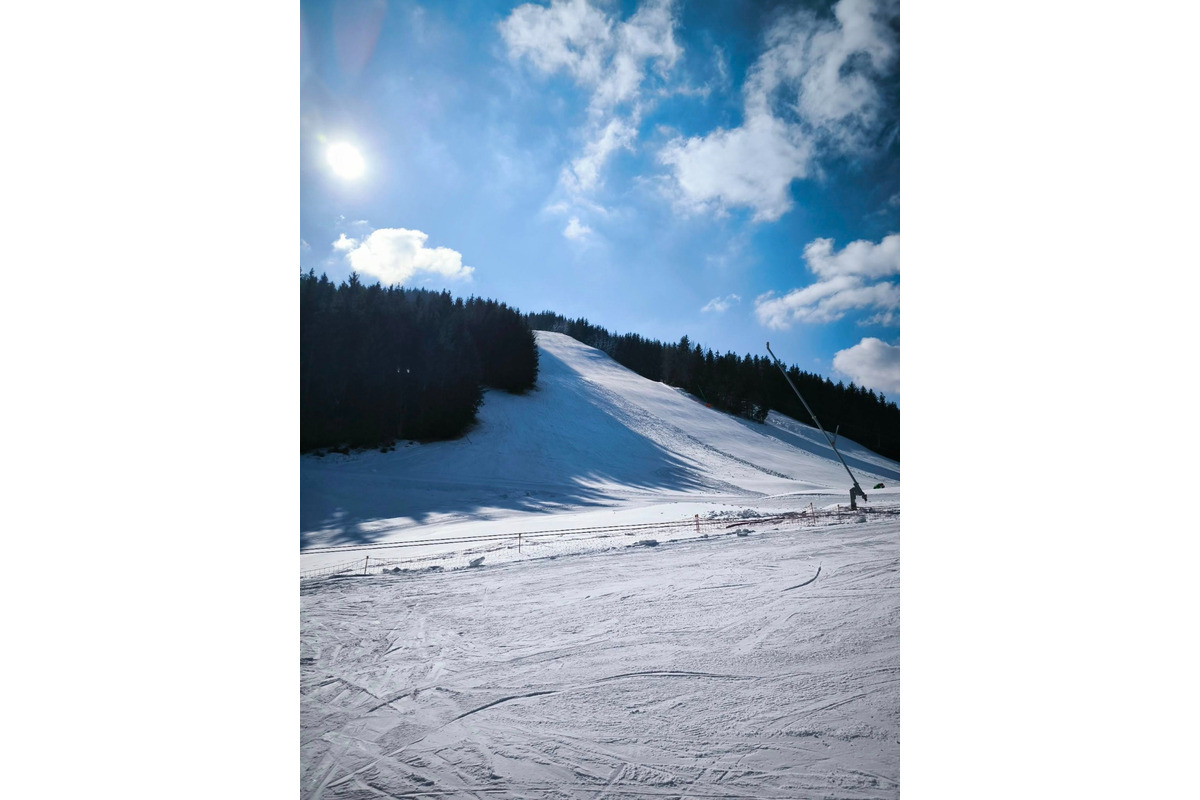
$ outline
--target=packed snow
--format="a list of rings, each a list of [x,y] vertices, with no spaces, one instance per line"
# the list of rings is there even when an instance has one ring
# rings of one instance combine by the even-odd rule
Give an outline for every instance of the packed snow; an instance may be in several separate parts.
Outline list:
[[[363,568],[301,583],[301,797],[894,797],[899,795],[899,465],[841,437],[836,444],[870,499],[865,514],[847,514],[850,479],[819,430],[773,412],[762,425],[715,411],[684,392],[637,376],[598,351],[560,334],[539,332],[539,388],[523,397],[488,392],[476,426],[460,440],[301,459],[301,574],[357,558]]]

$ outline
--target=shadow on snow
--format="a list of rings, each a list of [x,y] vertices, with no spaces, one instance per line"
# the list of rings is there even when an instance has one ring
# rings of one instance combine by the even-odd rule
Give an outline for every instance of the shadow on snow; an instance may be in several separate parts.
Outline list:
[[[731,488],[705,475],[700,469],[628,427],[603,388],[584,380],[560,358],[542,348],[538,389],[522,397],[489,390],[477,424],[460,440],[403,446],[392,452],[362,451],[349,456],[301,457],[301,547],[371,543],[396,536],[396,528],[503,516],[511,512],[556,513],[567,507],[600,507],[633,493],[675,493],[727,491]],[[606,484],[619,486],[618,496]]]

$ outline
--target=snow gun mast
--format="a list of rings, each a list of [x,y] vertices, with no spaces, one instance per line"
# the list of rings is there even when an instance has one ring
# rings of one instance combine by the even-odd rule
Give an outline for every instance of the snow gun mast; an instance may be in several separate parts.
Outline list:
[[[860,497],[864,500],[868,499],[835,445],[834,441],[823,428],[815,414],[804,399],[791,379],[782,363],[770,348],[768,341],[766,347],[774,362],[783,374],[786,381],[810,415],[817,427],[823,434],[844,468],[845,468],[852,482],[850,490],[850,506],[852,510],[857,510],[856,497]]]

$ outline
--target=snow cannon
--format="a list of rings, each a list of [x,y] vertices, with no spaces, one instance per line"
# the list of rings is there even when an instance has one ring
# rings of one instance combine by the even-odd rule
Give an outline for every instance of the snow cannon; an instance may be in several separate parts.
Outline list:
[[[769,341],[765,345],[772,359],[784,376],[786,381],[810,415],[817,428],[821,431],[851,479],[852,483],[850,490],[850,510],[857,510],[856,497],[860,497],[865,501],[869,500],[837,449],[834,441],[821,425],[811,408],[804,399],[788,374],[783,364],[770,348]]]

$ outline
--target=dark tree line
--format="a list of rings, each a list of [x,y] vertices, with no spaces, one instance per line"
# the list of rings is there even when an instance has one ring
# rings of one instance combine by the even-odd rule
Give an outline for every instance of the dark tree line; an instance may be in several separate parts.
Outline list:
[[[571,320],[551,312],[524,315],[496,300],[452,298],[451,293],[363,284],[355,273],[340,286],[311,271],[301,275],[301,451],[325,447],[385,445],[397,439],[432,440],[458,437],[474,422],[485,386],[519,394],[535,386],[539,366],[533,329],[562,332],[601,350],[643,377],[683,389],[712,406],[761,423],[771,408],[808,424],[810,417],[769,357],[707,351],[684,336],[676,345],[647,339],[637,334],[614,334],[583,319]],[[871,390],[832,381],[791,366],[788,373],[824,426],[899,461],[899,408]]]
[[[582,319],[570,320],[550,311],[526,315],[532,329],[561,332],[609,354],[614,360],[646,378],[684,389],[713,407],[762,423],[771,408],[809,425],[812,419],[790,388],[782,373],[768,356],[716,354],[693,343],[684,335],[677,344],[666,344],[634,334],[615,334]],[[826,430],[849,438],[897,462],[900,457],[900,415],[898,406],[882,395],[854,384],[834,383],[827,378],[799,370],[795,365],[787,369],[790,377]]]
[[[360,446],[384,445],[398,439],[428,440],[453,438],[462,434],[474,421],[486,386],[519,394],[535,386],[538,368],[536,341],[521,313],[493,300],[452,298],[450,293],[363,284],[355,273],[339,286],[311,271],[301,275],[300,293],[301,419],[301,451],[341,445]]]

